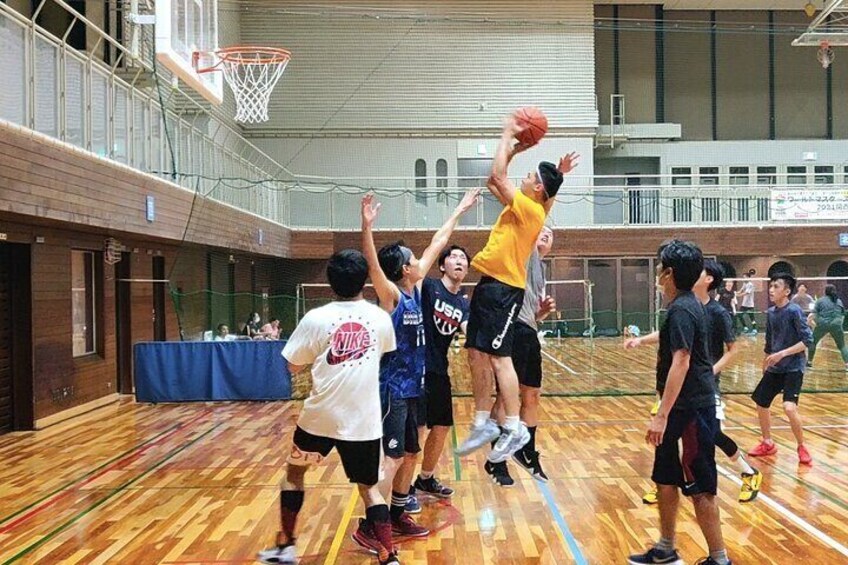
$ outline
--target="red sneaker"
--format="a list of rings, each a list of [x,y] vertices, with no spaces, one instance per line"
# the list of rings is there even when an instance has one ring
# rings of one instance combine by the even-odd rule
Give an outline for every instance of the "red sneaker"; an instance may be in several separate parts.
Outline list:
[[[799,445],[797,450],[799,458],[799,462],[804,465],[812,465],[812,458],[810,454],[804,445]]]
[[[385,553],[385,549],[377,537],[371,524],[369,524],[365,519],[360,518],[358,527],[351,536],[352,540],[364,549],[374,554],[379,555],[381,551]]]
[[[411,537],[426,537],[430,533],[428,529],[416,523],[411,517],[411,516],[404,512],[398,520],[392,520],[392,532],[398,536]]]
[[[777,448],[776,444],[772,443],[766,443],[765,441],[761,441],[758,445],[749,451],[748,454],[753,457],[759,457],[773,455],[777,453]]]

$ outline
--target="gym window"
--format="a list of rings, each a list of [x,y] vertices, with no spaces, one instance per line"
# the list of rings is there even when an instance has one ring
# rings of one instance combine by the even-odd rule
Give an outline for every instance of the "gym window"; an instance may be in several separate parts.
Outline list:
[[[102,289],[102,273],[97,260],[99,254],[91,251],[71,250],[71,257],[72,331],[73,357],[80,357],[97,353],[99,334],[97,293]]]
[[[426,190],[427,186],[427,165],[425,159],[417,159],[415,163],[415,186],[416,190],[415,195],[415,200],[416,204],[428,205],[427,204],[428,199]]]

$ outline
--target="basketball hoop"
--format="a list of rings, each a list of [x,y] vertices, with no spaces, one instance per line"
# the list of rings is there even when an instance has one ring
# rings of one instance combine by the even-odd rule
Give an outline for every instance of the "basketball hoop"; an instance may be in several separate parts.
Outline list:
[[[236,100],[236,111],[235,120],[242,123],[259,123],[268,121],[268,106],[271,92],[282,75],[291,57],[290,52],[284,49],[269,47],[243,46],[235,46],[215,51],[214,55],[218,58],[218,62],[208,67],[200,68],[199,64],[202,53],[196,51],[193,55],[193,61],[197,73],[221,71]]]
[[[833,50],[827,41],[822,41],[819,48],[817,52],[817,59],[821,64],[824,69],[828,69],[834,60],[835,54]]]

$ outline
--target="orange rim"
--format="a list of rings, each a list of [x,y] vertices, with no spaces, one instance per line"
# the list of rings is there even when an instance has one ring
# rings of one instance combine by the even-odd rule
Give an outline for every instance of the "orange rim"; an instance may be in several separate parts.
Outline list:
[[[290,51],[281,48],[257,46],[234,46],[220,49],[214,52],[219,59],[213,66],[200,68],[199,66],[200,58],[203,53],[196,51],[193,55],[194,66],[197,73],[205,73],[215,71],[221,71],[218,67],[224,63],[248,65],[257,65],[280,64],[288,61],[291,57]]]

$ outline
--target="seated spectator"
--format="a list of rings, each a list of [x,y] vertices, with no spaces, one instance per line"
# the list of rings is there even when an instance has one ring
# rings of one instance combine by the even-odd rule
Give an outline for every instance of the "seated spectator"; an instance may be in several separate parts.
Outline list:
[[[212,341],[233,341],[237,339],[237,336],[230,334],[228,326],[225,324],[219,324],[217,327],[217,333]]]
[[[260,332],[261,324],[260,320],[261,320],[259,313],[254,312],[249,317],[242,332],[243,335],[251,339],[256,337]]]
[[[273,318],[259,330],[259,337],[269,340],[280,340],[280,324],[278,319]]]

